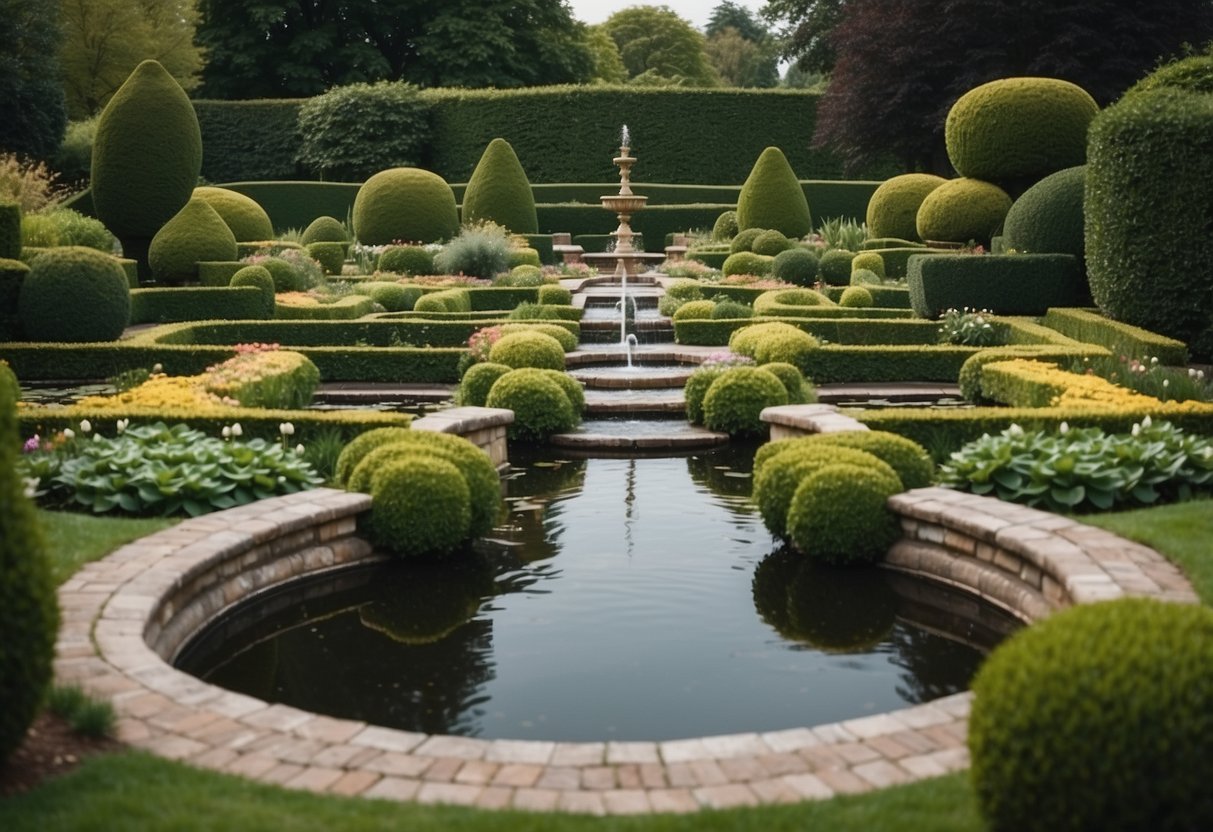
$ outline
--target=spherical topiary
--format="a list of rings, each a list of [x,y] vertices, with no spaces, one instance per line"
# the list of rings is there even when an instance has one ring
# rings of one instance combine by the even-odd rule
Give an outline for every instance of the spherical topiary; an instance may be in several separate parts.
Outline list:
[[[1022,194],[1012,205],[1005,218],[1003,234],[1004,245],[1023,253],[1060,253],[1073,254],[1081,259],[1084,255],[1084,227],[1083,206],[1086,165],[1065,169],[1046,176]]]
[[[962,177],[995,182],[1034,181],[1057,170],[1082,164],[1085,160],[1088,128],[1099,109],[1093,98],[1082,88],[1069,82],[1052,78],[1005,78],[981,85],[962,95],[950,109],[945,124],[945,138],[949,159]],[[924,235],[924,239],[951,239],[934,237]]]
[[[931,174],[914,173],[892,177],[876,188],[869,201],[866,212],[866,223],[869,235],[876,238],[891,237],[909,241],[916,241],[920,239],[917,232],[916,219],[919,208],[928,194],[948,180]]]
[[[716,303],[711,300],[697,300],[695,301],[689,301],[680,306],[674,314],[672,319],[675,321],[711,319]]]
[[[753,317],[754,313],[752,307],[744,303],[726,297],[714,302],[710,318],[717,320],[747,318]]]
[[[968,738],[972,761],[972,780],[981,811],[992,829],[1037,830],[1192,830],[1213,828],[1213,755],[1209,755],[1213,723],[1213,612],[1207,607],[1139,598],[1129,598],[1069,608],[1014,634],[989,656],[976,675]]]
[[[449,185],[437,174],[417,168],[390,168],[372,176],[358,189],[353,208],[353,224],[356,237],[364,245],[385,245],[395,242],[410,242],[429,243],[451,238],[459,231],[459,220],[454,194]]]
[[[399,427],[384,427],[363,432],[347,443],[338,456],[334,469],[334,480],[338,485],[345,486],[353,470],[371,450],[401,439],[412,432],[407,428]]]
[[[304,276],[288,261],[280,257],[269,257],[264,259],[258,259],[256,265],[260,265],[270,273],[275,285],[275,291],[279,293],[304,291],[308,288]]]
[[[426,275],[433,274],[435,270],[432,252],[420,246],[402,245],[386,247],[380,255],[377,264],[377,270],[410,275]]]
[[[516,332],[539,332],[557,340],[565,352],[576,350],[578,343],[577,336],[564,327],[558,324],[526,322],[528,323],[509,323],[498,326],[502,335],[512,334]]]
[[[868,308],[874,305],[874,300],[870,291],[862,286],[858,285],[853,285],[845,288],[839,300],[839,305],[848,308]]]
[[[788,509],[787,524],[788,538],[797,549],[816,559],[837,564],[874,561],[884,556],[900,535],[901,529],[897,517],[887,506],[888,498],[903,490],[895,475],[891,477],[874,468],[849,465],[829,464],[809,475],[797,488]]]
[[[771,443],[778,451],[766,455],[760,466],[755,465],[753,477],[753,499],[768,530],[779,538],[788,538],[788,514],[793,496],[800,484],[810,474],[828,465],[841,464],[879,468],[890,476],[895,476],[892,470],[873,455],[857,449],[840,446],[816,445],[794,440],[790,442]]]
[[[887,431],[857,430],[814,434],[803,439],[807,443],[835,445],[859,449],[870,453],[887,463],[897,474],[906,489],[926,487],[932,484],[935,474],[935,465],[930,455],[922,446],[910,439]]]
[[[800,246],[791,248],[776,255],[771,263],[771,276],[782,281],[805,287],[813,285],[817,279],[819,267],[819,258],[816,253]]]
[[[528,264],[514,266],[509,272],[507,285],[525,288],[532,288],[542,285],[544,279],[541,268]]]
[[[782,362],[772,362],[761,365],[759,368],[771,373],[777,377],[783,385],[787,394],[789,404],[801,404],[816,402],[816,393],[812,385],[805,378],[801,370],[793,364]]]
[[[871,285],[878,285],[882,283],[880,276],[870,269],[861,268],[852,270],[849,282],[851,287],[863,287]]]
[[[345,243],[349,242],[348,234],[343,224],[334,217],[323,215],[313,220],[304,230],[300,237],[300,243],[305,246],[318,242],[340,242]]]
[[[776,362],[789,363],[799,367],[804,367],[809,354],[820,346],[820,342],[810,334],[792,325],[779,322],[764,322],[743,327],[735,331],[730,338],[729,348],[735,353],[753,358],[760,364]]]
[[[691,373],[684,385],[684,394],[686,418],[690,424],[703,424],[703,401],[710,386],[724,371],[724,367],[710,366],[698,368]]]
[[[149,60],[140,63],[110,100],[98,119],[93,148],[90,189],[96,215],[122,242],[124,256],[139,261],[140,277],[147,273],[147,248],[153,235],[187,203],[197,183],[202,157],[202,141],[194,107],[181,86],[159,63]]]
[[[20,258],[23,243],[22,230],[22,212],[19,204],[15,202],[0,201],[0,259],[16,260]]]
[[[821,255],[819,267],[822,280],[827,284],[839,286],[848,285],[852,269],[851,264],[856,254],[846,249],[831,249],[826,251]]]
[[[370,527],[373,538],[378,545],[402,556],[423,556],[450,552],[469,537],[470,513],[470,497],[467,484],[454,464],[441,459],[420,453],[390,463],[376,472],[371,486],[372,506]]]
[[[231,230],[236,240],[242,242],[273,239],[274,233],[272,222],[263,207],[251,198],[241,193],[220,187],[202,186],[194,189],[192,197],[201,199],[214,209]]]
[[[720,213],[713,226],[711,237],[712,240],[721,242],[733,239],[739,231],[738,226],[737,211],[731,210]]]
[[[585,409],[585,396],[584,389],[581,383],[563,370],[540,370],[560,386],[569,400],[575,416],[579,421]]]
[[[541,305],[569,305],[572,301],[572,294],[570,290],[562,286],[555,284],[546,284],[538,287],[537,297],[538,301]]]
[[[21,287],[18,302],[19,315],[26,337],[34,341],[86,342],[117,340],[129,322],[131,305],[129,283],[123,268],[114,257],[86,247],[64,247],[47,250],[34,259]]]
[[[36,714],[51,680],[58,619],[55,588],[41,530],[33,506],[24,494],[24,484],[16,474],[18,450],[21,442],[16,419],[16,404],[21,395],[16,378],[6,364],[0,361],[0,763],[20,744]]]
[[[741,274],[760,276],[768,274],[772,268],[773,257],[758,254],[751,252],[743,251],[728,255],[722,266],[722,273],[727,276]]]
[[[552,434],[569,431],[577,425],[578,421],[568,396],[561,385],[539,369],[525,368],[511,371],[493,384],[486,402],[487,407],[508,409],[514,412],[514,421],[508,428],[508,438],[535,441],[542,441]]]
[[[768,229],[755,227],[741,230],[733,237],[730,243],[730,252],[733,253],[751,251],[754,240]]]
[[[199,261],[235,261],[238,255],[235,236],[219,214],[208,202],[200,198],[191,198],[187,204],[155,234],[149,246],[148,257],[151,275],[158,284],[174,285],[197,279],[197,265]]]
[[[532,266],[539,270],[542,266],[542,262],[539,252],[535,248],[529,247],[511,247],[507,253],[507,267],[511,270],[516,267],[522,265]]]
[[[754,367],[731,367],[712,382],[704,397],[703,403],[704,423],[707,428],[735,435],[758,435],[766,432],[766,426],[759,417],[763,408],[787,404],[787,393],[780,379],[770,372]]]
[[[779,231],[774,229],[761,232],[754,240],[751,246],[751,251],[756,254],[769,256],[773,257],[792,248],[795,244]]]
[[[788,237],[798,239],[812,230],[809,206],[802,187],[782,151],[774,147],[767,147],[760,155],[742,187],[738,200],[738,224],[740,229],[755,228],[776,229]]]
[[[411,311],[421,295],[420,287],[414,286],[406,286],[399,283],[387,281],[369,281],[357,286],[356,291],[369,297],[376,303],[382,306],[388,312]]]
[[[462,406],[469,406],[484,407],[493,384],[501,377],[514,369],[507,365],[491,362],[480,362],[471,365],[464,374],[457,393],[457,403]]]
[[[1176,89],[1189,92],[1204,93],[1213,93],[1213,50],[1207,50],[1203,53],[1197,54],[1163,65],[1139,81],[1123,95],[1126,97],[1162,89]]]
[[[501,363],[516,369],[527,367],[563,370],[565,365],[564,350],[556,339],[544,333],[535,331],[523,331],[504,335],[490,348],[489,360],[496,363]]]
[[[948,181],[928,194],[920,207],[916,221],[919,234],[924,240],[963,243],[974,241],[987,245],[1003,221],[1012,204],[1011,198],[1004,190],[989,182],[968,178],[961,178]]]
[[[305,249],[308,256],[320,264],[325,275],[340,275],[343,270],[346,256],[347,244],[343,242],[314,242],[308,244]]]
[[[851,266],[852,272],[859,269],[866,269],[871,271],[882,281],[886,276],[883,257],[879,253],[871,251],[863,251],[856,254],[851,261]]]
[[[538,221],[532,189],[528,178],[512,146],[503,138],[495,138],[487,146],[467,183],[462,206],[462,223],[467,224],[489,220],[517,234],[538,234]]]
[[[260,290],[262,294],[262,304],[261,311],[264,318],[273,318],[275,309],[275,286],[273,278],[270,272],[262,266],[250,265],[240,269],[230,278],[229,285],[235,287],[251,286]]]

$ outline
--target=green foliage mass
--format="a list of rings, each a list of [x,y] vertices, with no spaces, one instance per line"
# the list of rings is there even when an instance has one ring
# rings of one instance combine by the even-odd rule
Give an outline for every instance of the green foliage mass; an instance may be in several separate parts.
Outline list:
[[[230,280],[229,285],[234,287],[251,286],[260,290],[262,294],[262,317],[268,319],[273,317],[275,308],[275,286],[273,277],[267,269],[261,266],[252,265],[243,267],[234,274]]]
[[[1075,830],[1202,829],[1213,825],[1213,800],[1207,787],[1213,771],[1207,740],[1213,730],[1213,687],[1207,669],[1213,665],[1213,612],[1206,607],[1141,598],[1128,598],[1070,608],[1020,631],[997,648],[981,667],[973,683],[975,698],[968,728],[973,783],[983,815],[993,829],[1040,830]]]
[[[47,250],[35,258],[20,290],[19,314],[26,336],[35,341],[87,342],[116,340],[127,326],[130,316],[130,291],[127,276],[116,258],[85,247],[65,247]]]
[[[815,252],[803,247],[794,247],[775,255],[771,265],[771,276],[777,279],[803,287],[809,287],[815,284],[817,279],[820,259]]]
[[[569,431],[577,425],[579,420],[564,387],[541,368],[521,368],[504,375],[493,384],[486,401],[486,407],[510,409],[515,413],[515,419],[508,429],[509,438],[527,441],[542,441],[552,434]]]
[[[456,398],[459,405],[465,406],[484,407],[487,400],[489,393],[494,383],[505,374],[514,370],[510,366],[503,364],[486,361],[474,364],[467,369],[461,380]]]
[[[777,289],[764,292],[754,299],[755,314],[768,316],[800,317],[802,307],[833,306],[833,302],[825,295],[813,289],[799,288],[795,289]],[[790,330],[779,330],[785,332],[790,332]]]
[[[504,228],[490,222],[463,226],[456,237],[449,242],[435,255],[434,264],[437,271],[446,274],[458,274],[485,279],[490,279],[507,269],[510,249],[509,238]]]
[[[346,255],[347,244],[343,242],[314,242],[308,244],[305,249],[308,256],[319,264],[326,275],[340,275],[344,267]]]
[[[462,204],[462,220],[464,224],[491,221],[516,234],[538,234],[538,223],[533,196],[529,180],[511,145],[503,139],[496,138],[490,142],[468,181]]]
[[[719,80],[706,57],[704,36],[687,21],[666,6],[633,6],[613,13],[601,26],[616,43],[622,61],[631,80],[643,75],[651,75],[670,82],[693,87],[719,86]]]
[[[709,429],[724,432],[734,436],[759,435],[765,433],[766,426],[759,417],[762,410],[767,407],[784,405],[788,403],[787,392],[780,378],[768,371],[754,367],[730,367],[711,383],[704,397],[703,404],[704,425]]]
[[[769,229],[758,235],[754,240],[751,249],[755,254],[773,257],[793,247],[794,243],[778,230]]]
[[[67,118],[64,91],[60,75],[59,47],[61,36],[58,6],[51,6],[41,0],[7,0],[0,16],[0,40],[4,45],[4,56],[0,63],[0,99],[3,103],[4,118],[0,120],[0,149],[19,155],[47,159],[53,156],[63,137]]]
[[[880,281],[884,280],[886,276],[884,264],[884,260],[881,254],[875,251],[862,251],[857,253],[851,261],[851,269],[853,274],[856,270],[865,269],[873,272]]]
[[[793,545],[812,558],[834,564],[872,562],[882,558],[900,535],[901,529],[897,517],[887,506],[887,499],[903,489],[896,476],[889,477],[878,469],[844,464],[829,464],[812,473],[797,487],[788,510],[787,533]]]
[[[987,245],[1002,223],[1012,204],[1010,196],[1003,190],[990,182],[969,178],[948,180],[932,190],[922,201],[916,219],[917,233],[923,240],[965,243],[972,241]]]
[[[538,301],[541,305],[569,305],[572,301],[572,294],[570,290],[562,286],[554,284],[546,284],[538,287],[537,295]]]
[[[19,307],[19,298],[22,286],[30,268],[27,264],[19,260],[0,258],[0,342],[23,340],[20,324]]]
[[[728,276],[741,274],[759,276],[768,274],[772,267],[773,257],[755,253],[750,251],[739,251],[728,256],[721,267],[724,275]]]
[[[22,213],[20,205],[14,202],[0,202],[0,258],[16,260],[20,257],[23,243],[22,226]]]
[[[405,438],[412,434],[408,428],[388,427],[373,429],[360,434],[345,445],[337,459],[334,472],[334,482],[345,487],[354,469],[368,453],[377,448]]]
[[[816,393],[812,384],[807,381],[799,368],[789,363],[783,362],[770,362],[762,365],[758,368],[774,374],[783,385],[787,394],[787,403],[792,405],[816,402]]]
[[[151,275],[160,285],[174,285],[197,280],[199,261],[235,261],[238,255],[237,240],[229,226],[206,198],[194,197],[155,234],[149,247],[148,258]]]
[[[1164,65],[1160,67],[1139,81],[1125,93],[1125,97],[1162,89],[1171,88],[1200,93],[1213,93],[1213,47],[1209,47],[1205,52],[1188,56]]]
[[[549,335],[536,331],[524,331],[502,335],[491,347],[488,360],[517,369],[527,367],[563,370],[565,365],[565,352],[559,341]]]
[[[333,216],[323,215],[312,220],[302,233],[299,240],[302,245],[306,246],[316,242],[349,242],[348,233],[343,224]]]
[[[816,338],[794,326],[780,322],[764,322],[745,326],[730,335],[729,346],[734,353],[752,358],[760,364],[776,362],[789,363],[800,368],[805,367],[807,356],[821,345]],[[757,309],[757,300],[755,314],[765,314]]]
[[[417,168],[399,167],[381,171],[370,177],[358,191],[353,208],[353,224],[355,235],[361,243],[368,245],[385,245],[397,242],[429,243],[454,237],[459,229],[458,215],[454,195],[449,185],[438,175]]]
[[[820,257],[820,273],[823,280],[830,285],[840,286],[849,284],[852,267],[852,262],[856,254],[846,249],[835,248],[825,251]]]
[[[386,169],[417,166],[422,159],[429,126],[428,109],[420,98],[418,88],[408,83],[381,81],[377,83],[355,83],[333,88],[304,102],[298,113],[298,127],[301,140],[296,160],[323,178],[340,181],[359,181]]]
[[[427,275],[435,273],[435,267],[433,254],[422,246],[399,245],[386,248],[380,255],[377,265],[377,270],[409,275]]]
[[[759,156],[743,186],[738,199],[738,224],[740,229],[754,228],[775,229],[795,240],[812,231],[812,226],[808,202],[793,170],[782,151],[776,147],[767,147]]]
[[[407,453],[387,463],[374,474],[370,486],[372,505],[370,528],[374,542],[400,556],[411,557],[448,554],[469,538],[471,509],[468,485],[458,469],[450,462],[416,448],[409,448]]]
[[[420,287],[404,285],[396,282],[384,281],[369,281],[355,287],[355,292],[369,296],[376,303],[384,307],[385,311],[391,312],[412,311],[422,294]]]
[[[734,234],[729,246],[730,253],[747,252],[751,252],[755,240],[767,229],[759,227],[740,229]]]
[[[1045,177],[1027,190],[1013,203],[1004,220],[1003,241],[1007,247],[1026,253],[1067,253],[1082,259],[1084,255],[1084,228],[1083,205],[1086,166],[1082,165],[1055,172]]]
[[[788,515],[793,497],[801,483],[812,473],[827,465],[845,464],[860,467],[878,468],[889,476],[895,476],[893,471],[872,454],[853,448],[837,445],[790,440],[771,443],[759,450],[768,450],[761,460],[756,457],[753,484],[753,498],[768,530],[779,538],[788,538]]]
[[[870,235],[876,238],[889,237],[898,238],[903,241],[919,241],[916,218],[920,206],[929,193],[948,180],[931,174],[913,173],[892,177],[881,184],[872,195],[866,210],[866,224]]]
[[[241,193],[223,188],[206,186],[195,188],[192,196],[203,200],[214,209],[228,226],[238,242],[259,241],[274,239],[273,226],[267,213],[255,200]]]
[[[737,213],[734,209],[720,213],[712,227],[711,238],[712,240],[721,242],[728,241],[737,235],[739,230],[738,225]]]
[[[874,305],[874,300],[870,291],[859,284],[845,287],[839,299],[838,304],[843,307],[852,308],[867,308]]]

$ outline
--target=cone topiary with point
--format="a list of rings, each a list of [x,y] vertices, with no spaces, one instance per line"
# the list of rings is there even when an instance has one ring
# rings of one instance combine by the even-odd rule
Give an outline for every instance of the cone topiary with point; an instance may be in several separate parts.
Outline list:
[[[148,257],[151,277],[160,285],[178,285],[197,280],[199,261],[235,261],[238,257],[237,241],[228,225],[210,203],[201,198],[191,198],[187,204],[156,233],[149,246]]]
[[[489,220],[516,234],[538,234],[538,224],[534,198],[529,180],[512,146],[505,139],[495,138],[487,146],[468,181],[462,204],[462,222],[466,225]]]
[[[742,187],[738,201],[737,213],[739,229],[760,228],[777,230],[789,238],[799,239],[812,230],[809,206],[801,185],[782,151],[774,147],[767,147],[760,155]]]

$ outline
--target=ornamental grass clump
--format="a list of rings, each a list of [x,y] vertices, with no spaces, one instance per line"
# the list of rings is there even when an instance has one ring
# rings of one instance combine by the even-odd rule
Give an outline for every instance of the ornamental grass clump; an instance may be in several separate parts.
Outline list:
[[[510,241],[507,230],[490,221],[463,226],[456,237],[447,243],[434,257],[434,266],[440,272],[446,274],[459,274],[484,279],[491,279],[496,275],[507,270],[509,257]]]

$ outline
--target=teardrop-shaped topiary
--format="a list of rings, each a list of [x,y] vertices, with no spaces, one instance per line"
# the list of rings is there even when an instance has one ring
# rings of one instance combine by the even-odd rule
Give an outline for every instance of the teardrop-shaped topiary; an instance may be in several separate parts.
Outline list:
[[[139,64],[105,107],[97,123],[91,170],[91,192],[96,215],[123,244],[124,255],[139,262],[141,276],[148,275],[147,248],[153,235],[187,203],[197,183],[202,157],[201,135],[193,106],[178,82],[156,61],[148,60]]]
[[[244,242],[270,240],[274,235],[273,225],[268,215],[259,203],[246,195],[224,188],[206,186],[195,188],[192,196],[201,199],[214,208],[230,229],[238,242]]]
[[[869,236],[874,238],[891,237],[911,241],[919,241],[916,225],[916,217],[919,208],[929,193],[947,181],[943,177],[921,173],[912,173],[893,177],[885,181],[873,192],[866,210],[866,223]]]
[[[197,265],[199,261],[233,261],[237,259],[237,241],[231,230],[217,211],[201,198],[193,198],[157,232],[151,242],[148,255],[151,274],[157,283],[168,285],[179,284],[197,279]]]
[[[538,234],[538,223],[533,194],[529,180],[512,146],[502,138],[495,138],[487,146],[469,180],[463,197],[462,220],[464,224],[491,221],[516,234]]]
[[[334,217],[323,215],[313,220],[303,232],[300,238],[300,243],[305,246],[318,242],[348,242],[348,234],[343,224]]]
[[[783,152],[775,147],[767,147],[759,156],[740,192],[737,210],[738,227],[742,230],[753,228],[776,229],[791,239],[800,239],[812,229],[809,206],[803,190]]]
[[[417,168],[392,168],[378,173],[367,180],[358,191],[353,208],[353,223],[356,237],[363,245],[385,245],[393,243],[430,243],[452,238],[459,230],[458,212],[453,191],[443,178],[434,173]]]

